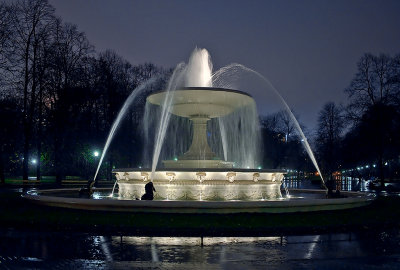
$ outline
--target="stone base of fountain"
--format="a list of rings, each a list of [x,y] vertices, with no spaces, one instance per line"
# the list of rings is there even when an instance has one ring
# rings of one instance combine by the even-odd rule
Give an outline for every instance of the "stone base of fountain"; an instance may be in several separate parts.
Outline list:
[[[153,183],[156,190],[154,200],[186,200],[209,201],[223,201],[242,200],[246,201],[265,200],[273,200],[282,198],[280,188],[285,171],[273,170],[256,170],[238,169],[234,170],[218,169],[210,169],[200,170],[203,168],[191,169],[179,169],[175,168],[156,171],[153,176]],[[151,171],[140,169],[118,169],[113,171],[116,176],[119,189],[119,197],[123,199],[133,199],[140,198],[144,192],[144,185],[151,179]]]

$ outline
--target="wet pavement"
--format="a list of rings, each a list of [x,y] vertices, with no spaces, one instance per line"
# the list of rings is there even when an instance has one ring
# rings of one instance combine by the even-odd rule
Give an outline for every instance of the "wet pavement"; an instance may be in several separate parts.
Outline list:
[[[395,228],[378,230],[361,230],[357,232],[311,235],[263,237],[152,237],[122,235],[97,235],[73,232],[52,232],[43,227],[44,232],[17,230],[3,228],[0,232],[0,269],[172,269],[176,270],[185,269],[297,269],[400,269],[400,226]],[[345,181],[339,183],[342,190],[367,190],[365,181]],[[289,188],[315,188],[315,185],[287,178],[286,183]]]
[[[0,269],[154,269],[268,269],[400,269],[400,231],[393,229],[389,231],[364,231],[355,233],[291,236],[263,237],[188,237],[163,237],[107,236],[72,233],[31,232],[11,230],[5,230],[0,233]]]

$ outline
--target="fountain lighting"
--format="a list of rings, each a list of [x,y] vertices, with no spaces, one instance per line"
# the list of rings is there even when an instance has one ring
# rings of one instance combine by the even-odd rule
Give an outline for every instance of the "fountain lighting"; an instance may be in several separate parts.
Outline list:
[[[94,185],[98,173],[102,164],[102,162],[108,150],[110,144],[120,124],[120,123],[126,115],[126,113],[129,108],[134,101],[135,101],[136,97],[147,89],[147,87],[156,81],[156,78],[152,78],[150,79],[133,90],[124,103],[113,124],[110,131],[108,136],[104,147],[93,179],[91,187]]]
[[[196,175],[200,183],[202,183],[204,178],[204,176],[205,178],[207,174],[205,173],[207,172],[197,172]]]
[[[82,209],[109,211],[168,213],[283,213],[305,211],[319,211],[352,208],[369,204],[371,199],[353,192],[342,192],[349,198],[325,199],[325,190],[295,190],[298,195],[290,196],[288,188],[283,181],[286,170],[262,169],[260,165],[261,134],[255,101],[248,93],[234,89],[233,83],[228,79],[240,76],[244,72],[255,74],[276,94],[293,120],[302,142],[314,165],[324,185],[323,178],[311,149],[297,121],[286,102],[266,78],[254,71],[239,64],[232,64],[212,73],[212,62],[206,49],[195,49],[187,64],[181,62],[174,71],[165,89],[158,92],[152,92],[147,98],[142,130],[145,140],[145,150],[149,155],[150,165],[144,159],[139,168],[113,169],[116,180],[108,200],[97,193],[91,199],[50,196],[43,196],[38,199],[38,194],[34,192],[25,195],[28,199],[53,206]],[[93,184],[112,140],[122,120],[138,95],[144,92],[155,79],[151,79],[131,92],[112,126],[103,150],[93,156],[100,156]],[[151,180],[156,190],[153,202],[137,200],[143,195],[144,187]],[[312,200],[299,200],[304,194],[311,194]],[[51,194],[55,190],[40,190],[43,195]],[[113,196],[117,184],[119,197]],[[281,193],[282,183],[285,190],[285,198]],[[298,172],[290,168],[289,172]],[[159,112],[150,111],[156,108]]]
[[[170,182],[174,180],[176,175],[174,172],[166,172],[166,175],[168,179]]]
[[[149,180],[149,173],[145,172],[141,172],[141,175],[144,182],[145,180],[145,182]]]
[[[259,178],[260,178],[260,174],[258,173],[254,173],[253,176],[253,180],[254,182],[258,182]]]

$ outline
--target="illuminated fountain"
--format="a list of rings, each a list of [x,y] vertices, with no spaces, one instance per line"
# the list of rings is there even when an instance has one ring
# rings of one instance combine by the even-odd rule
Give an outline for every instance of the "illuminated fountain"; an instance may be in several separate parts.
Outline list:
[[[187,64],[178,64],[171,77],[165,90],[150,94],[147,98],[144,126],[139,127],[145,130],[145,137],[155,141],[153,145],[144,149],[152,154],[151,163],[146,168],[113,169],[118,187],[118,195],[113,192],[97,190],[91,198],[78,198],[71,195],[79,193],[73,189],[49,190],[33,191],[23,196],[37,203],[53,206],[93,210],[131,212],[206,213],[279,213],[316,211],[346,209],[368,205],[372,198],[356,192],[342,192],[343,198],[325,199],[325,190],[291,190],[294,196],[282,198],[280,188],[286,171],[260,169],[260,153],[261,139],[257,111],[254,99],[247,93],[237,90],[233,90],[229,80],[242,72],[249,72],[258,76],[278,97],[294,121],[306,150],[318,171],[318,166],[307,140],[285,101],[266,79],[258,73],[239,64],[234,64],[224,67],[212,74],[212,64],[206,49],[196,49]],[[95,180],[103,159],[117,129],[137,95],[141,94],[154,79],[150,80],[133,91],[124,104],[113,125],[107,139],[94,179]],[[180,120],[191,125],[190,132],[181,134],[168,132],[168,127]],[[145,184],[152,181],[156,190],[153,201],[135,200],[143,196]],[[150,123],[157,125],[154,138],[146,132]],[[174,147],[174,155],[162,155],[162,148]],[[157,114],[147,110],[149,106],[162,111]],[[176,148],[173,142],[179,143],[183,141],[189,141],[184,148],[182,143]]]
[[[114,169],[119,189],[119,196],[126,199],[140,198],[143,191],[143,184],[149,181],[153,181],[156,191],[155,200],[211,200],[215,201],[238,200],[249,200],[278,199],[282,197],[280,189],[285,171],[256,169],[254,162],[239,162],[247,159],[253,161],[258,142],[259,126],[255,125],[248,127],[236,121],[228,137],[221,135],[223,148],[231,148],[232,141],[248,141],[245,151],[239,154],[246,156],[237,158],[239,160],[227,160],[217,156],[209,145],[207,138],[207,122],[213,119],[217,119],[220,126],[227,126],[223,123],[231,115],[238,114],[238,119],[246,117],[243,123],[258,122],[258,118],[255,101],[249,94],[236,90],[212,87],[212,65],[207,51],[203,49],[196,49],[193,53],[187,66],[178,69],[170,80],[170,85],[166,91],[154,93],[147,97],[148,103],[162,107],[162,116],[159,125],[158,134],[164,134],[160,139],[159,135],[155,148],[161,150],[163,143],[169,143],[165,139],[165,131],[168,127],[170,117],[166,117],[167,114],[172,114],[178,117],[190,119],[193,132],[190,146],[187,151],[175,159],[162,161],[162,168],[156,168],[160,154],[155,151],[151,170],[139,169]],[[243,129],[254,138],[242,137]],[[218,128],[219,132],[224,133],[224,129]],[[182,136],[182,134],[172,134],[172,136]],[[247,114],[248,110],[254,113]],[[224,149],[224,154],[228,151]]]
[[[255,106],[255,102],[247,93],[226,89],[191,87],[175,90],[169,111],[172,114],[190,119],[193,126],[193,135],[191,145],[187,152],[176,159],[163,161],[164,169],[159,169],[154,172],[151,180],[152,172],[140,169],[132,169],[114,170],[119,186],[119,195],[123,198],[139,198],[143,192],[143,184],[152,180],[156,188],[155,199],[184,200],[256,200],[281,198],[280,186],[283,178],[284,171],[253,169],[234,168],[234,162],[222,160],[211,149],[207,141],[207,122],[211,119],[225,116],[241,108],[248,106]],[[147,101],[153,104],[162,105],[168,93],[164,91],[148,96]],[[258,133],[258,129],[252,132]],[[236,137],[239,134],[231,134]]]

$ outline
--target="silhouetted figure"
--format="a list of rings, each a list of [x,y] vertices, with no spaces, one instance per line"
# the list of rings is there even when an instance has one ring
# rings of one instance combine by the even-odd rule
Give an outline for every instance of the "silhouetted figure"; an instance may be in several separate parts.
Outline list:
[[[81,188],[79,191],[79,197],[91,198],[90,197],[92,196],[93,192],[94,181],[92,180],[90,180],[90,182],[89,180],[86,188]]]
[[[328,190],[327,191],[326,197],[329,198],[333,198],[334,196],[333,190],[334,188],[335,183],[332,177],[331,175],[326,183],[326,186]]]
[[[154,187],[152,182],[150,182],[145,185],[145,193],[141,198],[141,200],[153,200],[154,196],[153,192],[155,192],[156,191]]]

